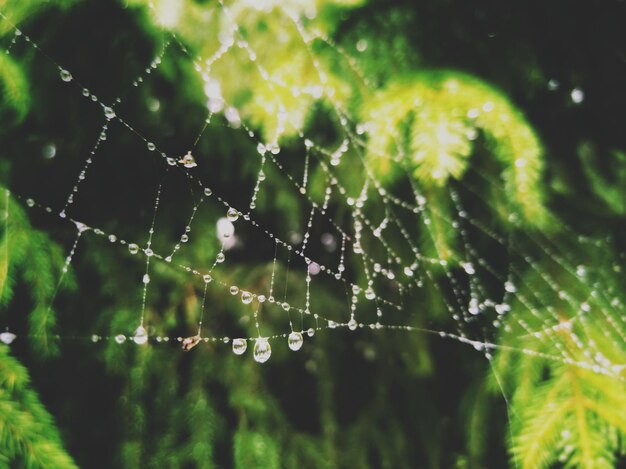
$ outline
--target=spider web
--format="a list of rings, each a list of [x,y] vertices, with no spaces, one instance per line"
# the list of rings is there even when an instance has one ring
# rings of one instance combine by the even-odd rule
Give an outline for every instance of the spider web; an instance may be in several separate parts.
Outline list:
[[[309,31],[297,15],[286,10],[278,12],[293,24],[312,60],[319,86],[288,90],[295,97],[322,99],[330,105],[328,115],[340,137],[331,142],[296,125],[297,140],[282,144],[281,135],[290,124],[283,106],[278,112],[276,134],[268,140],[242,117],[235,103],[226,102],[220,91],[220,84],[211,74],[211,67],[231,54],[246,58],[254,73],[275,92],[278,101],[286,86],[257,60],[258,52],[245,40],[229,7],[220,1],[218,11],[232,27],[232,35],[223,39],[220,47],[209,59],[198,57],[178,36],[163,29],[162,47],[133,81],[123,86],[125,97],[101,98],[99,91],[57,60],[0,12],[2,19],[13,27],[13,36],[5,49],[8,54],[35,52],[42,67],[58,74],[59,92],[86,113],[100,113],[102,126],[94,130],[95,140],[77,171],[74,183],[42,198],[6,191],[7,203],[11,196],[31,210],[50,217],[66,232],[74,233],[59,283],[59,287],[86,239],[107,245],[113,258],[143,264],[143,274],[127,287],[136,292],[136,327],[106,335],[96,330],[82,339],[143,346],[177,341],[186,352],[207,342],[227,344],[237,355],[250,354],[260,363],[270,359],[273,348],[286,346],[295,351],[318,333],[338,329],[428,334],[468,345],[491,360],[494,350],[506,350],[584,368],[622,380],[623,364],[612,361],[590,337],[589,317],[601,318],[609,327],[601,330],[607,344],[626,342],[624,307],[610,283],[601,274],[569,257],[572,246],[560,246],[546,233],[526,230],[515,216],[510,217],[508,230],[501,230],[483,215],[495,208],[481,188],[499,186],[501,182],[472,164],[463,180],[451,180],[445,189],[452,216],[440,212],[405,166],[407,155],[379,155],[405,175],[402,182],[391,185],[378,178],[364,155],[369,151],[367,125],[355,121],[330,92],[311,43],[316,39],[335,51],[359,76],[364,76],[352,54],[320,33]],[[208,115],[199,122],[197,137],[187,140],[154,135],[133,120],[134,101],[168,55],[179,55],[191,62],[206,87]],[[189,336],[162,334],[152,328],[148,309],[158,309],[159,295],[154,280],[175,270],[198,294],[197,332]],[[214,159],[199,148],[212,135],[225,132],[248,145],[238,164],[254,170],[253,180],[222,173]],[[207,293],[239,299],[256,334],[242,337],[213,323]],[[106,179],[110,187],[96,209],[81,203],[83,193],[103,189],[98,176],[102,166],[137,173],[137,187],[115,187],[115,180]],[[132,239],[120,222],[116,233],[108,229],[121,202],[139,213],[132,226],[146,226],[144,239]],[[265,279],[247,284],[233,282],[251,252],[259,253],[255,258],[271,267]],[[281,212],[272,208],[272,198],[284,193],[296,198],[305,217],[303,221],[279,220]],[[453,267],[438,249],[436,229],[453,229],[459,238],[458,261]],[[423,307],[439,305],[453,322],[439,321],[432,328],[422,325],[430,320]],[[185,253],[194,245],[203,244],[211,254],[202,264],[191,265]],[[129,155],[111,155],[106,149],[110,138],[130,142]],[[177,210],[188,215],[186,226],[169,227],[167,216]],[[575,245],[601,250],[608,242],[580,236]],[[343,307],[332,310],[318,308],[322,296],[333,296]],[[220,192],[225,178],[239,189],[234,201]],[[436,257],[423,253],[421,239],[435,247]],[[526,282],[529,273],[542,285],[541,290]],[[569,317],[558,312],[561,305],[578,313]],[[16,336],[7,330],[2,341],[12,341]],[[113,191],[123,191],[122,202],[111,196]],[[148,106],[156,109],[167,104],[154,100]],[[606,314],[610,309],[622,312],[617,316]],[[526,346],[514,345],[527,336]],[[563,347],[563,334],[572,346]],[[551,220],[568,231],[561,220]]]

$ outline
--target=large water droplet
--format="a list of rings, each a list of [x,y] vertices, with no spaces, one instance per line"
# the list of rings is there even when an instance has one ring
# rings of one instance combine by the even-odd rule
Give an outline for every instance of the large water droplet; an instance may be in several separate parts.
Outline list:
[[[150,151],[154,151],[156,148],[155,144],[151,142],[148,142],[147,145],[148,150]]]
[[[240,338],[235,338],[232,342],[232,348],[233,352],[237,355],[241,355],[246,351],[247,347],[247,343],[246,339]]]
[[[236,286],[231,286],[229,290],[230,290],[230,294],[233,295],[233,296],[238,294],[239,292],[239,288]]]
[[[288,345],[291,350],[296,351],[297,351],[302,347],[303,343],[303,337],[301,333],[299,332],[291,332],[288,337]]]
[[[212,195],[212,190],[209,188],[205,188],[204,191],[205,196],[207,196],[207,197]]]
[[[125,342],[126,340],[126,336],[121,334],[117,334],[114,339],[117,344],[121,344]]]
[[[368,287],[365,292],[365,295],[366,299],[371,300],[375,299],[376,297],[376,295],[374,291],[371,287]]]
[[[5,344],[9,345],[15,340],[16,336],[16,335],[8,331],[7,331],[0,333],[0,341],[1,341]]]
[[[352,331],[356,330],[357,326],[358,326],[357,321],[353,318],[352,317],[348,323],[348,328]]]
[[[133,254],[133,255],[138,253],[139,249],[138,245],[134,243],[132,243],[128,245],[128,249],[131,254]]]
[[[181,158],[181,159],[177,162],[181,164],[186,168],[190,169],[196,167],[197,165],[194,158],[191,153],[191,151],[188,152],[188,153]]]
[[[307,335],[310,337],[313,337],[315,333],[315,330],[313,328],[309,328],[307,331]]]
[[[104,113],[105,117],[109,120],[114,118],[116,115],[114,110],[110,107],[104,107]]]
[[[139,326],[136,330],[134,336],[133,335],[133,340],[136,344],[141,345],[146,344],[148,340],[148,336],[147,332],[143,326]]]
[[[205,274],[203,277],[204,282],[208,284],[209,283],[212,281],[212,276],[209,274]]]
[[[216,257],[216,261],[217,263],[221,263],[224,262],[225,258],[225,255],[221,252],[219,253],[218,253]]]
[[[61,69],[60,71],[60,75],[61,79],[65,82],[70,82],[72,79],[73,78],[70,72],[64,69]]]
[[[270,358],[271,354],[271,347],[269,342],[267,338],[258,338],[255,343],[253,352],[254,360],[260,363],[264,363]]]
[[[253,300],[253,296],[250,292],[246,291],[242,291],[241,295],[241,299],[244,304],[250,304]]]
[[[239,212],[235,209],[231,207],[231,208],[228,209],[227,213],[227,217],[229,221],[234,222],[239,218]]]

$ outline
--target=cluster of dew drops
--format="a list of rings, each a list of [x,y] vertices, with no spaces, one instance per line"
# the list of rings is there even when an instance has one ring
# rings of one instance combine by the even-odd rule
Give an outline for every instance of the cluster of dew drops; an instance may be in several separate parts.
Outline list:
[[[253,355],[254,360],[260,363],[268,361],[271,355],[272,351],[269,339],[265,337],[256,338],[232,338],[232,349],[234,354],[239,356],[244,354],[248,347],[248,341],[254,340]],[[147,343],[149,338],[147,331],[141,324],[135,331],[134,335],[129,337],[119,334],[114,337],[115,342],[120,345],[129,340],[140,346]],[[241,290],[236,286],[230,286],[230,294],[235,295],[241,294],[241,301],[245,304],[251,304],[255,297],[262,303],[266,301],[266,297],[262,295],[257,296],[248,291]],[[183,343],[183,350],[188,351],[200,342],[218,341],[218,338],[202,338],[199,335],[187,338],[178,337],[176,340]],[[288,347],[293,351],[301,350],[304,340],[302,332],[293,331],[287,335]],[[228,221],[235,222],[239,217],[239,212],[231,206],[226,213]],[[129,252],[134,255],[143,250],[136,244],[131,242],[128,246]],[[224,252],[219,252],[216,258],[218,264],[225,260]],[[203,274],[204,283],[209,283],[213,280],[211,274]],[[158,342],[169,342],[171,338],[158,336],[154,339]],[[311,338],[315,333],[314,328],[309,328],[306,333]],[[225,343],[231,342],[227,336],[220,340]],[[143,252],[149,256],[154,254],[150,249]],[[98,341],[101,337],[93,336],[92,341]],[[210,196],[210,189],[206,189],[205,193]],[[144,283],[148,283],[149,279],[144,278]],[[282,308],[289,307],[285,302]]]

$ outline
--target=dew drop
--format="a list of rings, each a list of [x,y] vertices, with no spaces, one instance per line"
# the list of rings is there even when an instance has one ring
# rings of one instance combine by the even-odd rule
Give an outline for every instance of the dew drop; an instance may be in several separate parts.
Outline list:
[[[125,342],[127,337],[121,334],[117,334],[114,339],[117,344],[121,344]]]
[[[302,347],[303,343],[303,337],[301,333],[299,332],[291,332],[288,337],[288,345],[291,350],[296,351],[297,351]]]
[[[239,289],[238,287],[233,285],[234,286],[231,286],[229,290],[231,295],[237,295],[239,293]]]
[[[212,281],[212,276],[209,274],[205,274],[203,277],[204,282],[208,284],[209,283]]]
[[[143,279],[143,283],[146,284],[150,283],[150,278],[149,274],[144,274]]]
[[[348,328],[352,331],[356,330],[357,326],[358,325],[356,320],[353,318],[352,317],[348,323]]]
[[[146,256],[151,257],[155,254],[151,248],[146,248],[144,252]]]
[[[72,79],[73,78],[70,72],[64,69],[61,69],[60,71],[60,75],[61,79],[65,82],[70,82]]]
[[[104,113],[105,117],[109,120],[113,119],[116,115],[114,110],[110,107],[104,107]]]
[[[472,263],[468,262],[464,262],[466,263],[462,263],[462,266],[465,271],[468,275],[472,275],[475,274],[475,269]]]
[[[148,142],[147,145],[148,150],[150,151],[154,151],[156,148],[155,144],[151,142]]]
[[[82,90],[82,95],[86,97],[88,97],[90,95],[90,91],[88,89],[84,88]]]
[[[108,240],[112,243],[113,243],[117,241],[117,239],[116,235],[112,234],[111,234],[108,236]]]
[[[368,287],[365,292],[365,295],[366,299],[371,300],[375,299],[376,297],[376,295],[374,291],[371,287]]]
[[[133,340],[136,344],[141,345],[146,344],[148,340],[148,336],[147,332],[143,326],[139,326],[136,330],[134,336],[133,335]]]
[[[205,196],[207,196],[207,197],[212,195],[212,190],[209,188],[205,188],[204,191]]]
[[[227,213],[227,217],[229,221],[234,222],[239,218],[239,212],[235,209],[231,207],[231,208],[228,209]]]
[[[9,345],[15,340],[16,336],[16,335],[8,331],[7,331],[0,333],[0,339],[4,344]]]
[[[242,291],[241,295],[241,299],[244,304],[250,304],[253,300],[253,296],[250,292],[246,291]]]
[[[182,157],[178,162],[179,163],[183,165],[184,167],[189,169],[193,168],[197,166],[197,164],[195,160],[190,151]]]
[[[134,243],[132,243],[128,245],[128,249],[131,254],[133,254],[133,255],[138,253],[139,249],[138,245]]]
[[[307,331],[307,335],[310,337],[313,337],[315,333],[315,330],[313,328],[309,328]]]
[[[221,253],[218,253],[216,257],[216,261],[217,263],[221,263],[224,262],[225,258],[225,257],[224,253],[220,252]]]
[[[232,347],[233,353],[237,355],[241,355],[246,351],[247,347],[247,343],[246,339],[240,338],[235,338],[232,342]]]
[[[271,347],[269,342],[267,338],[258,338],[255,343],[253,352],[254,360],[260,363],[264,363],[270,358],[271,354]]]
[[[333,329],[337,327],[337,323],[335,321],[331,320],[329,320],[328,323],[328,327],[331,329]]]
[[[183,234],[180,239],[181,241],[181,242],[185,243],[189,241],[189,236],[187,234]]]
[[[26,203],[28,207],[33,207],[35,204],[34,200],[29,198],[29,199],[26,200]]]

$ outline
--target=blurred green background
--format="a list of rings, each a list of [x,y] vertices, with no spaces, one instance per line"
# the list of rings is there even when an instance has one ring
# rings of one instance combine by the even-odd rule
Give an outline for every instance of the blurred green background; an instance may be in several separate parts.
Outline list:
[[[623,2],[367,1],[235,1],[227,2],[181,0],[77,1],[0,0],[0,124],[0,184],[12,194],[2,198],[0,326],[18,335],[10,347],[0,344],[0,467],[475,468],[626,467],[626,359],[623,264],[626,199],[626,6]],[[233,355],[228,344],[211,341],[183,354],[178,343],[154,343],[154,336],[187,337],[196,334],[204,287],[201,279],[160,260],[152,261],[145,317],[151,341],[147,347],[110,339],[119,333],[132,336],[140,316],[144,259],[90,231],[81,236],[68,272],[56,288],[76,233],[70,223],[27,204],[26,196],[60,211],[97,141],[97,149],[67,213],[77,220],[145,246],[158,184],[164,184],[152,247],[164,254],[179,240],[201,195],[187,177],[191,173],[236,208],[247,209],[259,172],[258,142],[269,148],[255,213],[265,230],[300,246],[311,206],[284,173],[300,178],[309,152],[309,197],[322,206],[328,176],[322,162],[350,135],[334,171],[349,197],[358,198],[369,171],[392,195],[415,205],[415,189],[427,200],[421,214],[385,208],[371,186],[363,214],[368,220],[398,220],[384,235],[394,252],[409,266],[415,249],[438,262],[414,267],[416,280],[401,278],[408,292],[399,296],[385,279],[376,280],[377,291],[403,304],[402,312],[386,307],[381,322],[460,334],[495,345],[486,348],[427,333],[365,328],[318,331],[297,354],[286,349],[286,339],[272,341],[272,358],[264,365]],[[239,242],[214,273],[223,282],[265,292],[272,276],[275,242],[240,220],[235,223]],[[203,333],[209,337],[256,337],[250,308],[214,283],[207,288]],[[206,270],[219,251],[215,223],[226,211],[214,198],[206,198],[193,221],[189,240],[177,254],[179,263]],[[321,275],[312,281],[311,310],[344,325],[349,318],[350,296],[341,283]],[[277,250],[276,283],[294,305],[304,305],[306,264],[282,247]],[[313,222],[307,256],[333,266],[340,252],[319,241],[334,228],[320,217]],[[461,310],[475,288],[485,297],[498,298],[511,310],[500,318],[488,304],[476,319]],[[193,153],[199,166],[188,172],[173,169],[146,146],[146,138],[169,156],[182,157],[200,134]],[[265,306],[260,312],[263,336],[286,332],[287,312]],[[352,232],[354,210],[335,192],[327,210],[332,221]],[[367,280],[358,255],[347,252],[345,278],[362,286]],[[386,259],[389,253],[369,235],[362,246],[373,259]],[[358,321],[376,323],[376,308],[359,303]],[[312,318],[291,314],[296,329],[316,326]],[[106,119],[99,103],[115,106],[116,118]],[[468,255],[479,273],[468,280]],[[70,82],[61,79],[59,66],[72,73]],[[316,143],[310,152],[300,132]],[[459,282],[461,294],[450,288],[450,278]],[[216,111],[204,129],[208,108]],[[554,328],[538,337],[527,332]],[[512,278],[516,293],[505,285]]]

